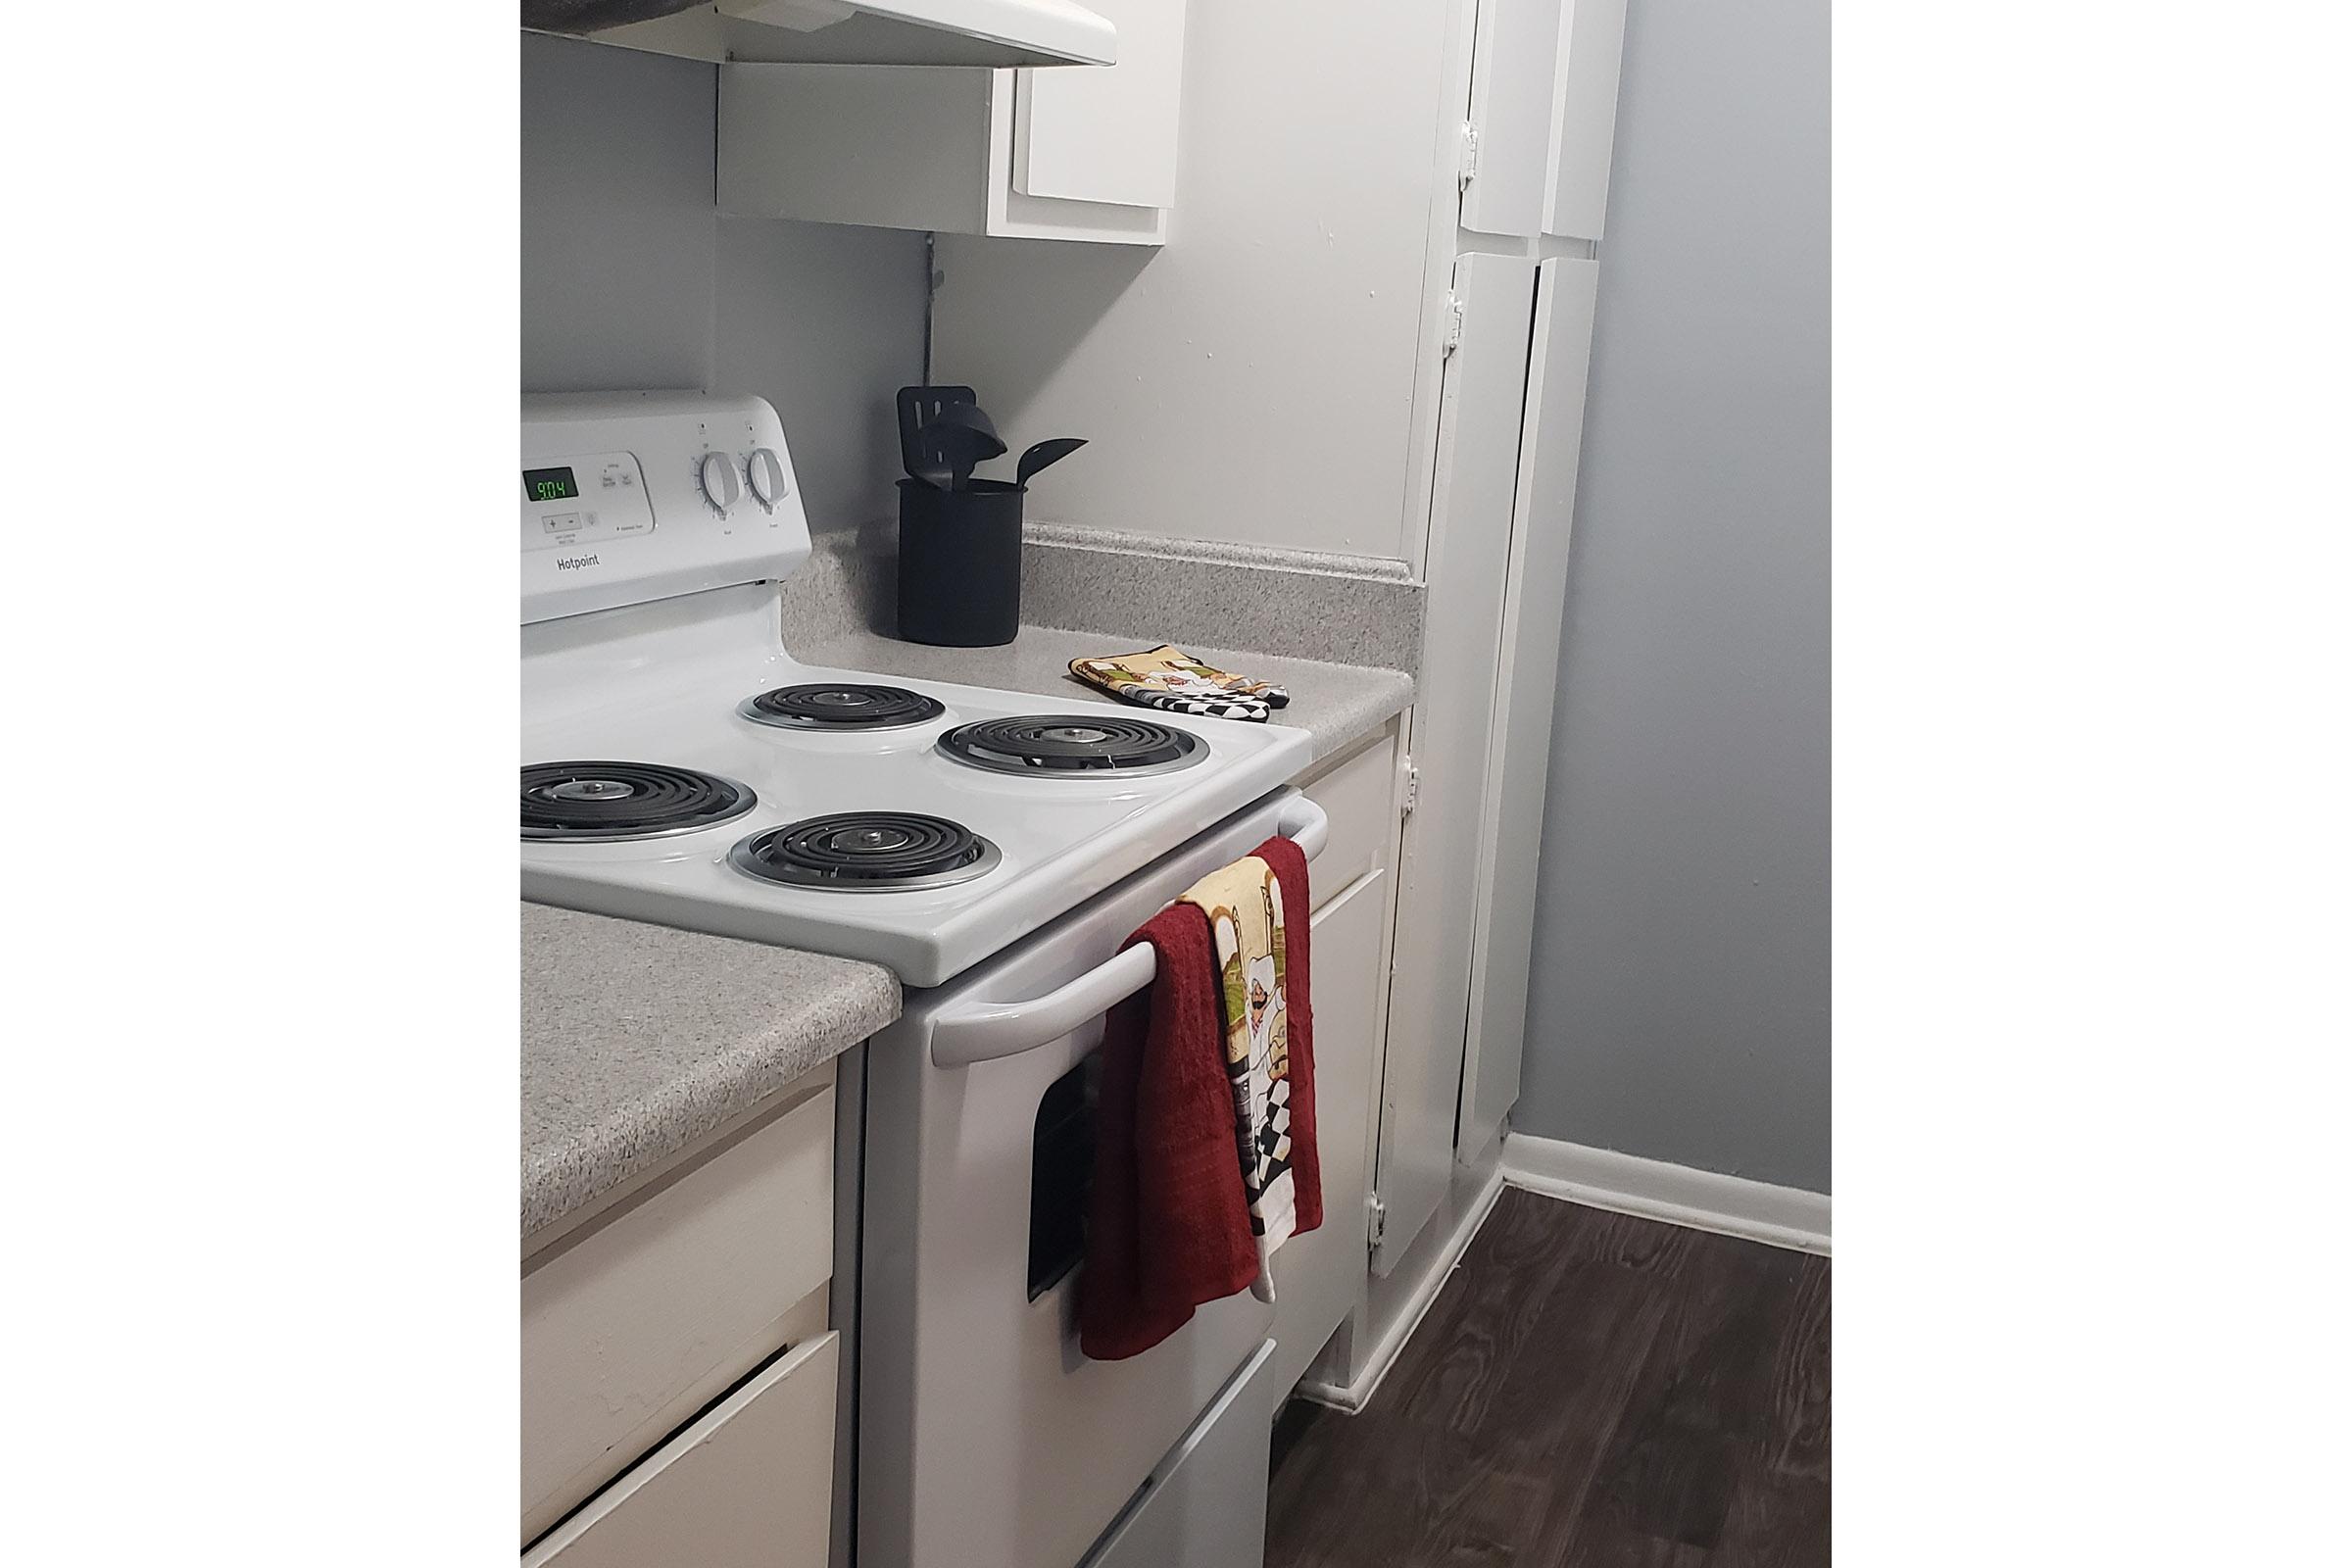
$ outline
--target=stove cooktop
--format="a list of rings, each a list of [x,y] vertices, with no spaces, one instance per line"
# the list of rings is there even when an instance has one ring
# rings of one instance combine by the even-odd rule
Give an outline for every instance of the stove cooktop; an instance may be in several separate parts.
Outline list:
[[[805,668],[746,637],[751,626],[772,627],[773,590],[755,585],[701,595],[703,620],[646,628],[642,610],[615,612],[610,639],[567,625],[564,646],[525,660],[523,895],[533,901],[877,961],[916,988],[941,983],[1283,785],[1306,762],[1307,737],[1296,730],[1175,714],[1150,714],[932,681],[881,682],[861,672]],[[748,713],[745,693],[889,691],[890,722],[802,726]],[[656,809],[697,814],[645,822]]]

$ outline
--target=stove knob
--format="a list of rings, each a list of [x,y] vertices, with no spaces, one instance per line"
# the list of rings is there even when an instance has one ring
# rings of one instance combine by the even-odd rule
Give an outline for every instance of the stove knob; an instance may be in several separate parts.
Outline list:
[[[700,467],[700,481],[702,490],[708,502],[722,514],[742,496],[742,486],[731,460],[726,454],[714,451],[704,454]]]
[[[750,486],[760,503],[770,511],[789,494],[789,480],[778,455],[771,449],[762,447],[753,450],[747,465]]]

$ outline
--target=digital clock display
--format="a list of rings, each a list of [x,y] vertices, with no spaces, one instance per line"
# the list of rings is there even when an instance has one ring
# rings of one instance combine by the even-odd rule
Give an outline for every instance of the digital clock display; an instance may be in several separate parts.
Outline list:
[[[576,499],[580,494],[571,467],[566,466],[525,470],[522,475],[527,501],[544,502]]]

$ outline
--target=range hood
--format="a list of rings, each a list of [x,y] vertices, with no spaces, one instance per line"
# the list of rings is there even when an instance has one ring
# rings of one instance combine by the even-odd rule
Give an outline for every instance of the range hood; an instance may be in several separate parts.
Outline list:
[[[1115,64],[1115,25],[1070,0],[521,0],[522,27],[664,54],[712,61],[994,67]]]

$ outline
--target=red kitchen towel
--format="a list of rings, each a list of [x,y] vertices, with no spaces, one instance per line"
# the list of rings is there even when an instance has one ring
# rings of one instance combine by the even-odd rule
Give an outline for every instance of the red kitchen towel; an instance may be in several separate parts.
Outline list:
[[[1285,912],[1284,1004],[1288,1013],[1288,1046],[1290,1056],[1291,1167],[1295,1192],[1296,1235],[1316,1229],[1322,1219],[1316,1111],[1313,1024],[1311,1003],[1309,909],[1312,906],[1305,856],[1296,841],[1275,835],[1252,852],[1272,869],[1281,888]]]
[[[1097,1150],[1078,1313],[1081,1350],[1092,1359],[1116,1360],[1143,1353],[1185,1324],[1198,1305],[1245,1290],[1257,1275],[1258,1262],[1239,1163],[1213,949],[1207,919],[1198,906],[1181,903],[1163,910],[1131,935],[1127,946],[1148,942],[1156,952],[1156,975],[1149,990],[1118,1004],[1107,1016],[1097,1118]]]
[[[1259,1263],[1240,1166],[1213,940],[1200,907],[1179,902],[1133,933],[1126,946],[1148,941],[1156,952],[1156,979],[1147,991],[1118,1004],[1106,1019],[1086,1256],[1079,1286],[1080,1349],[1092,1359],[1124,1359],[1148,1350],[1188,1322],[1197,1306],[1246,1289],[1256,1279]],[[1298,1234],[1322,1222],[1314,1085],[1306,858],[1293,841],[1277,836],[1253,852],[1274,870],[1286,905],[1302,912],[1285,920],[1284,1004],[1289,1015],[1292,1160]]]

